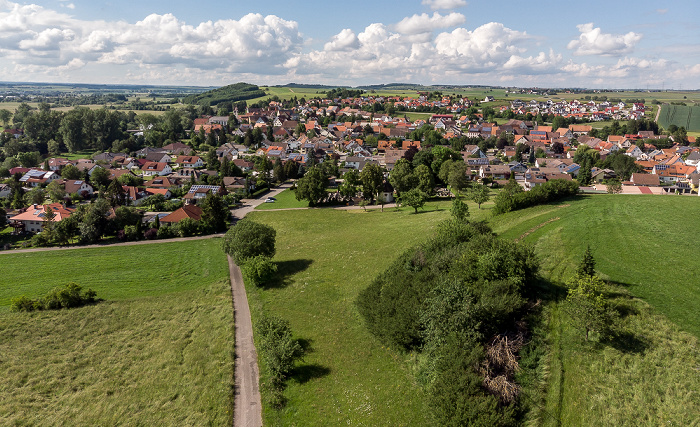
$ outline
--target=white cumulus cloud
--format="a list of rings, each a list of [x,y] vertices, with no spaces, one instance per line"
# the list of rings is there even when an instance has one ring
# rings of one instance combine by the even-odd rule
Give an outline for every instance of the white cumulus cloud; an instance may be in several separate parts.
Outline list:
[[[641,34],[630,32],[626,34],[617,34],[603,33],[600,28],[596,28],[593,23],[577,25],[580,34],[579,38],[568,43],[567,48],[573,50],[575,55],[591,55],[614,56],[621,56],[633,51],[635,46],[642,38]]]
[[[433,10],[448,9],[454,9],[468,5],[466,0],[423,0],[421,4],[428,6]]]
[[[324,45],[324,50],[329,51],[345,51],[354,49],[359,47],[359,41],[355,33],[350,29],[344,29],[339,33],[332,37],[331,41],[330,41]]]
[[[405,34],[418,34],[430,32],[435,30],[457,26],[465,22],[466,20],[465,16],[459,13],[453,12],[443,16],[436,12],[434,12],[432,16],[424,13],[419,15],[418,14],[405,18],[395,25],[395,29],[400,33]]]

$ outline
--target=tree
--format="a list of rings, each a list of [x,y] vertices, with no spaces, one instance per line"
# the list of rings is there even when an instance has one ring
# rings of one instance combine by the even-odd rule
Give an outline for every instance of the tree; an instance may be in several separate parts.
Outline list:
[[[423,192],[427,194],[432,194],[435,186],[435,182],[433,174],[429,167],[423,164],[419,164],[419,165],[415,167],[414,173],[418,180],[418,184],[417,188]]]
[[[454,190],[458,193],[467,186],[468,182],[466,177],[467,169],[465,162],[456,161],[449,173],[447,178],[447,182],[453,190]]]
[[[553,152],[556,154],[563,154],[564,152],[564,147],[563,143],[556,141],[558,142],[553,142],[551,147]]]
[[[584,276],[595,276],[595,261],[593,257],[590,248],[590,244],[586,250],[582,259],[577,269],[577,276],[581,277]]]
[[[571,318],[576,328],[584,332],[586,341],[588,341],[590,332],[597,332],[604,337],[609,334],[613,330],[616,318],[614,311],[604,297],[603,293],[604,285],[603,281],[595,275],[578,275],[566,283],[569,289],[564,307],[566,312]]]
[[[201,205],[202,211],[201,221],[204,227],[213,232],[220,232],[225,230],[228,226],[228,217],[230,213],[221,196],[216,194],[209,193],[203,201]]]
[[[462,222],[466,221],[469,216],[468,205],[462,201],[461,197],[458,196],[453,199],[450,211],[452,217]]]
[[[80,179],[81,175],[81,173],[75,165],[70,164],[65,166],[60,170],[60,174],[63,179],[74,180]]]
[[[46,193],[44,189],[40,187],[33,187],[27,194],[28,200],[30,204],[34,204],[39,205],[44,203],[46,197]]]
[[[260,340],[261,357],[265,360],[265,364],[269,370],[273,388],[277,389],[281,389],[283,382],[292,369],[295,360],[299,358],[303,355],[303,351],[298,341],[293,339],[291,330],[288,322],[278,317],[270,315],[263,315],[256,323],[256,335]]]
[[[580,168],[577,178],[580,185],[585,186],[590,184],[592,177],[592,173],[591,169],[592,167],[590,158],[587,156],[583,158],[583,162],[581,163]]]
[[[116,179],[109,184],[106,193],[106,197],[112,207],[121,206],[127,205],[129,200],[120,180]]]
[[[275,245],[276,233],[275,229],[267,225],[261,224],[248,219],[243,219],[234,226],[229,229],[224,237],[222,246],[225,253],[231,256],[236,263],[241,265],[248,259],[259,255],[263,255],[272,258],[275,253]]]
[[[320,166],[316,165],[316,166],[311,167],[303,177],[297,181],[297,185],[295,191],[295,196],[298,201],[307,200],[310,206],[314,206],[325,197],[328,184],[328,178],[324,173]]]
[[[7,128],[12,117],[12,112],[6,109],[0,109],[0,122],[4,123],[3,124],[3,127]]]
[[[469,199],[478,204],[478,208],[481,209],[481,205],[487,202],[490,198],[490,189],[485,185],[478,185],[474,185],[470,190],[468,194]]]
[[[110,171],[104,168],[100,167],[96,167],[93,171],[91,177],[90,175],[90,180],[94,183],[101,189],[106,189],[110,182]]]
[[[399,195],[403,192],[415,188],[418,184],[418,179],[413,173],[412,166],[408,160],[402,158],[397,161],[389,176],[389,181]]]
[[[418,209],[423,207],[425,203],[429,196],[426,193],[416,188],[408,191],[404,193],[400,198],[401,204],[409,206],[415,209],[415,213],[418,213]]]
[[[367,199],[372,200],[381,188],[384,180],[383,172],[380,166],[375,163],[367,163],[360,174],[360,179],[362,183],[362,189],[364,198]]]
[[[607,192],[610,194],[618,194],[622,192],[622,185],[620,180],[618,179],[612,179],[607,182]]]
[[[339,192],[345,197],[355,197],[358,191],[358,186],[360,183],[360,176],[358,172],[353,169],[349,169],[343,176],[343,182],[339,188]]]
[[[4,229],[7,223],[7,218],[5,209],[2,208],[2,206],[0,206],[0,230]]]
[[[281,160],[277,160],[274,165],[273,172],[274,180],[277,182],[283,182],[285,181],[287,177],[286,178],[284,167]]]

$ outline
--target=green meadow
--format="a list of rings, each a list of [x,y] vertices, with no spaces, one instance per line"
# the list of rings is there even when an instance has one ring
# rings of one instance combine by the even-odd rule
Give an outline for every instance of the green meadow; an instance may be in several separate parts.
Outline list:
[[[83,249],[0,255],[3,271],[0,290],[0,377],[0,417],[2,425],[231,425],[233,403],[233,316],[227,264],[218,238],[177,243]],[[33,298],[39,297],[55,286],[72,281],[93,288],[104,301],[94,305],[71,310],[18,313],[9,311],[10,299],[23,294]]]
[[[700,419],[698,331],[700,324],[692,309],[699,303],[697,270],[690,267],[698,251],[676,249],[692,243],[700,232],[677,226],[700,211],[697,199],[680,197],[600,195],[532,208],[490,218],[490,203],[481,212],[470,202],[471,220],[487,219],[501,236],[534,245],[542,263],[541,320],[531,325],[542,356],[533,366],[524,366],[524,394],[529,410],[523,421],[533,425],[619,425],[637,422],[644,425],[689,425]],[[367,332],[354,304],[357,294],[403,250],[427,238],[439,221],[448,217],[448,203],[439,203],[416,216],[406,210],[341,212],[329,210],[254,212],[253,219],[272,225],[278,232],[279,283],[263,289],[247,287],[254,319],[267,311],[289,320],[296,337],[308,341],[312,349],[292,376],[285,391],[287,406],[279,411],[266,407],[263,415],[267,425],[423,425],[428,424],[422,391],[414,381],[415,356],[387,349]],[[561,309],[561,299],[565,292],[564,286],[589,243],[596,258],[598,273],[613,283],[608,294],[621,312],[620,337],[612,343],[584,342]]]

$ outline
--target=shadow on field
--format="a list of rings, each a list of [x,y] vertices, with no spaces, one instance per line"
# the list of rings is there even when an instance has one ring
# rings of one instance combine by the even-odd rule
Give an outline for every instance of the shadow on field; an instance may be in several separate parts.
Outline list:
[[[321,378],[330,374],[331,372],[330,368],[315,363],[313,364],[308,364],[297,366],[293,369],[290,378],[300,384],[304,384],[313,379]]]
[[[277,272],[274,280],[270,280],[268,285],[264,287],[267,289],[276,288],[283,288],[291,284],[291,276],[307,269],[313,262],[311,259],[299,259],[297,260],[292,260],[276,262],[277,268]]]
[[[331,370],[329,368],[319,364],[313,363],[311,364],[304,364],[295,366],[291,373],[290,378],[300,384],[304,384],[313,379],[321,378],[330,374]],[[312,340],[308,339],[300,338],[296,340],[302,349],[302,354],[306,355],[313,352],[314,350],[312,346]]]
[[[612,336],[602,341],[603,344],[608,345],[623,353],[634,354],[643,354],[650,346],[649,342],[642,336],[628,331],[618,331]]]

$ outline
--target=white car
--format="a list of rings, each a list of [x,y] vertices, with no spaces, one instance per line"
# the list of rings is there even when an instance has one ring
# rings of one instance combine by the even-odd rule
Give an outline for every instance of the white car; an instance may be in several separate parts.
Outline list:
[[[273,198],[268,198],[263,202],[266,203],[274,203],[275,201],[275,199]]]

